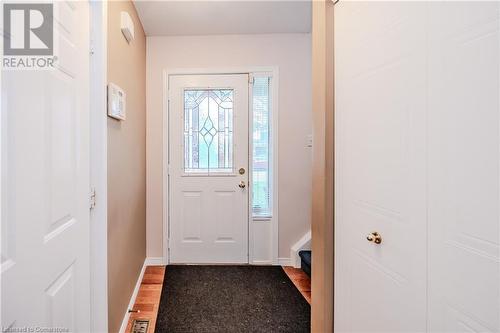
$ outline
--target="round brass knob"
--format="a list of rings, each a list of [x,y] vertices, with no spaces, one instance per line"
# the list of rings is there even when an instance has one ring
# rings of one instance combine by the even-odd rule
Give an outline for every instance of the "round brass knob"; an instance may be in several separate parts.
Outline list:
[[[372,242],[376,244],[380,244],[382,242],[382,238],[380,234],[378,232],[374,231],[365,238],[370,242]]]
[[[246,185],[244,181],[240,181],[239,185],[238,186],[243,189],[247,186]]]

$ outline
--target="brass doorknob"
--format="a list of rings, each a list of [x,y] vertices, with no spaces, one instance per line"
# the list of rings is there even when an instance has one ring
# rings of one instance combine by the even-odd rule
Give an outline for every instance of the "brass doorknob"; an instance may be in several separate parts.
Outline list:
[[[244,181],[240,181],[239,185],[238,186],[243,189],[244,187],[245,189],[246,185]]]
[[[374,242],[376,244],[380,244],[382,242],[382,238],[380,234],[378,232],[374,231],[365,238],[370,242]]]

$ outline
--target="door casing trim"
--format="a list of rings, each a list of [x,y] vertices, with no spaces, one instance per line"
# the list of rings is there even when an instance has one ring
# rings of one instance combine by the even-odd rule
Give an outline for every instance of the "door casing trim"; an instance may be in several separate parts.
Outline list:
[[[169,230],[170,218],[168,209],[170,200],[169,195],[169,174],[168,167],[169,145],[168,135],[169,121],[169,77],[175,75],[223,75],[246,74],[256,76],[267,74],[272,75],[272,153],[272,171],[273,193],[272,191],[273,213],[272,218],[264,219],[272,223],[272,251],[271,260],[268,262],[259,261],[258,264],[268,264],[279,265],[278,254],[279,227],[278,210],[278,120],[279,110],[278,106],[279,94],[279,68],[275,66],[268,67],[248,67],[226,68],[177,68],[163,70],[162,119],[162,197],[162,243],[163,265],[169,264]],[[262,221],[263,219],[253,219],[251,208],[251,194],[248,198],[249,215],[247,221],[248,225],[248,264],[254,263],[252,242],[253,240],[253,229],[252,222],[256,220]],[[249,132],[249,179],[251,179],[252,149],[251,130]],[[252,126],[253,113],[251,101],[251,87],[249,84],[249,113],[249,126],[250,130]]]
[[[90,307],[91,321],[90,326],[93,332],[108,332],[108,287],[107,264],[107,96],[106,92],[107,80],[107,18],[108,12],[107,1],[89,0],[90,28],[90,71],[89,75],[90,93],[90,186],[96,190],[95,206],[90,212],[90,240],[89,244],[90,256]]]

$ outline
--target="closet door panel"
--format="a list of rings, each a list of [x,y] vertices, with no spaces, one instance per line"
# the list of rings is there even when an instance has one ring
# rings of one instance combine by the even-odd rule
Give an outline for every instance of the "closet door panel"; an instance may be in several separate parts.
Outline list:
[[[449,332],[466,331],[470,332],[499,331],[500,298],[499,213],[499,92],[499,2],[431,2],[428,9],[428,104],[428,204],[429,314],[429,330],[436,332]]]
[[[426,3],[396,2],[340,2],[335,7],[335,24],[336,118],[335,122],[336,146],[336,213],[335,325],[338,332],[407,332],[424,331],[426,327],[426,257],[425,126],[426,120],[425,97],[425,54],[426,36],[421,24],[425,19]],[[378,232],[382,239],[380,245],[366,238],[373,232]]]

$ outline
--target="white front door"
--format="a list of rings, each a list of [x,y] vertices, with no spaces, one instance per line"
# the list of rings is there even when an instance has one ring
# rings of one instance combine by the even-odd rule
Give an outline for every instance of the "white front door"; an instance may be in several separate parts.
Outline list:
[[[59,47],[57,69],[51,70],[3,71],[2,76],[2,95],[1,159],[2,175],[1,292],[1,329],[30,327],[41,331],[45,328],[58,328],[71,331],[90,332],[89,241],[89,24],[89,7],[87,2],[59,2],[54,4],[55,16],[54,26]]]
[[[169,251],[170,263],[248,263],[248,257],[248,74],[238,74],[236,75],[178,75],[169,77],[169,208],[170,212]]]

